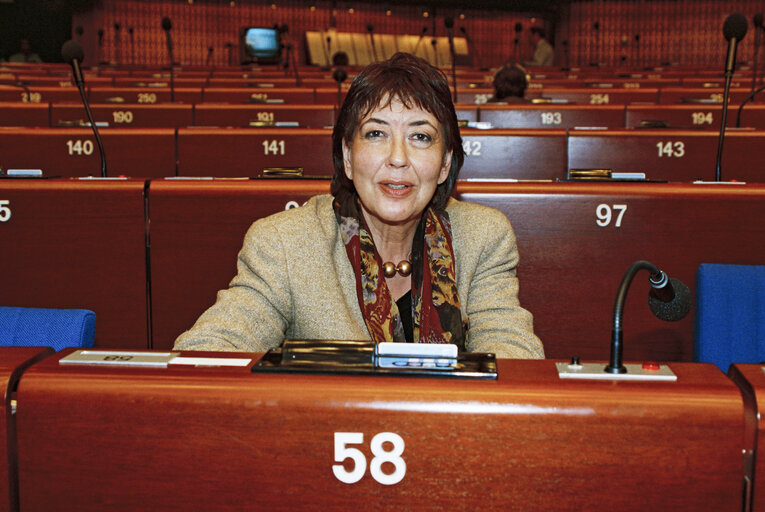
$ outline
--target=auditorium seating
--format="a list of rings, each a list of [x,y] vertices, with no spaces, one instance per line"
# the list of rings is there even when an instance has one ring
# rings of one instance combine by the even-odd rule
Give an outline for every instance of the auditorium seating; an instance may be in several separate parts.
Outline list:
[[[96,320],[95,314],[91,310],[15,307],[0,306],[0,346],[38,347],[40,346],[49,347],[57,351],[69,347],[92,347],[94,343]]]

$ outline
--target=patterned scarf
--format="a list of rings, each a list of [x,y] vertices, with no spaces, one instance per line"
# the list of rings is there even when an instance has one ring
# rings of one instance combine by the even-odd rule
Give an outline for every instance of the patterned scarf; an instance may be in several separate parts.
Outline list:
[[[465,351],[465,327],[462,322],[459,296],[457,290],[450,221],[447,213],[429,208],[423,213],[415,232],[412,250],[412,300],[413,336],[416,343],[455,343],[461,351]],[[383,264],[361,214],[354,195],[344,200],[335,199],[333,206],[348,257],[355,272],[359,305],[372,340],[376,342],[405,341],[403,325],[398,308],[387,287],[382,268]]]

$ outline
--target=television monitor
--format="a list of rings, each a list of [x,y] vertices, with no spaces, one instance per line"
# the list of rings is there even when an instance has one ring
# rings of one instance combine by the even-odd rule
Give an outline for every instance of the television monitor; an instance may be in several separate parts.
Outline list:
[[[257,27],[248,27],[243,30],[243,47],[245,56],[254,61],[278,61],[280,57],[281,44],[279,31],[275,28]]]

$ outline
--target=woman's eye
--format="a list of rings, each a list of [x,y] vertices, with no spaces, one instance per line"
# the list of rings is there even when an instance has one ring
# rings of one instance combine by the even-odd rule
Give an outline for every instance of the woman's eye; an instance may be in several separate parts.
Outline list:
[[[419,142],[431,142],[432,138],[429,134],[425,133],[417,133],[413,135],[414,140],[415,140]]]
[[[369,130],[369,131],[365,133],[364,137],[367,139],[374,139],[379,138],[383,136],[383,132],[379,130]]]

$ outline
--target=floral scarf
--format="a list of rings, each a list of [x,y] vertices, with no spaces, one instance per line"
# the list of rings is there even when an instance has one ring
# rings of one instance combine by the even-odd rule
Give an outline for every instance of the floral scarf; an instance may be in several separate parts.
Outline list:
[[[447,212],[428,208],[423,214],[416,229],[412,251],[412,300],[413,336],[416,343],[455,343],[461,351],[465,349],[465,327],[462,322],[459,296],[457,290],[450,221]],[[370,336],[374,342],[406,341],[399,308],[388,290],[382,268],[383,264],[361,214],[355,196],[350,196],[345,202],[336,198],[333,205],[347,254],[355,273],[358,301]]]

